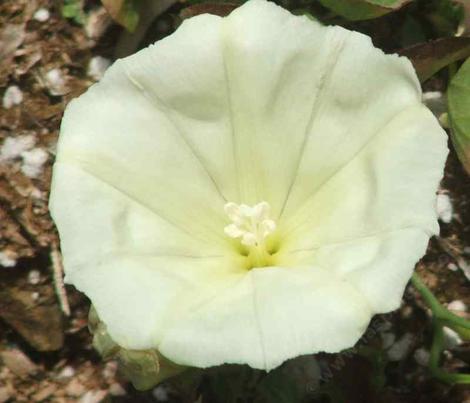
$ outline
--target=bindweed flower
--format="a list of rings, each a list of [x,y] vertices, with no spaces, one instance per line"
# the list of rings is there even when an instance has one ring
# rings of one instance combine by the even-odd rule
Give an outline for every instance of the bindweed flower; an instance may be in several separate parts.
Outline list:
[[[424,253],[430,236],[438,232],[435,197],[447,153],[446,136],[431,112],[421,104],[421,88],[409,60],[395,55],[385,55],[364,35],[338,27],[325,27],[304,17],[294,16],[274,4],[261,0],[250,0],[225,18],[205,14],[186,20],[174,34],[108,68],[102,80],[69,105],[63,119],[54,170],[50,207],[61,237],[66,279],[89,296],[114,342],[130,350],[156,350],[174,363],[199,367],[230,363],[245,363],[255,368],[272,369],[291,357],[318,352],[337,352],[351,346],[361,337],[373,315],[397,309],[416,262]]]

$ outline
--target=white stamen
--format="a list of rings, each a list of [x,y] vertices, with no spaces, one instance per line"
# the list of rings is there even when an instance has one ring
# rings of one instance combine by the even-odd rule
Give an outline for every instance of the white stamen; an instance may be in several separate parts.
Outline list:
[[[275,222],[269,218],[270,206],[268,203],[263,201],[251,207],[245,204],[238,205],[231,202],[224,205],[224,210],[233,223],[228,225],[224,229],[225,234],[233,238],[241,238],[241,243],[247,246],[253,246],[261,244],[267,236],[273,232],[276,228]]]

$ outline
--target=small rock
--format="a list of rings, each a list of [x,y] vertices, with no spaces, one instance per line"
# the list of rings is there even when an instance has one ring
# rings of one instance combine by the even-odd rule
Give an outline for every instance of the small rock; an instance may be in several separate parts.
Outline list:
[[[21,135],[23,136],[11,137],[7,137],[4,142],[0,150],[0,161],[9,161],[20,157],[22,153],[34,147],[35,141],[35,137],[32,135]]]
[[[28,177],[35,178],[39,176],[42,172],[44,163],[48,160],[48,153],[44,149],[40,148],[35,148],[30,151],[26,151],[21,154],[23,159],[23,163],[21,167],[21,171]]]
[[[152,394],[155,399],[160,402],[165,402],[169,400],[169,395],[167,387],[164,385],[159,385],[152,390]]]
[[[452,221],[453,211],[453,209],[451,201],[448,195],[444,193],[441,193],[437,195],[437,197],[436,208],[439,219],[443,222],[448,224]]]
[[[117,383],[114,383],[110,385],[109,389],[109,393],[113,396],[123,396],[127,394],[126,390],[123,388],[121,384]]]
[[[43,199],[44,197],[43,192],[36,188],[32,188],[30,194],[30,196],[34,199]]]
[[[5,250],[0,252],[0,265],[4,267],[13,267],[17,264],[16,255],[11,251]]]
[[[445,327],[443,328],[444,334],[444,344],[447,349],[452,349],[462,344],[463,342],[458,333],[451,329],[452,328]]]
[[[41,402],[51,397],[57,389],[57,386],[53,384],[49,384],[49,385],[39,391],[32,396],[33,400],[38,401],[36,402]]]
[[[467,307],[465,303],[463,301],[459,300],[454,300],[447,305],[447,308],[450,310],[461,312],[465,312],[467,311]]]
[[[71,378],[73,375],[74,377],[75,372],[74,368],[71,366],[65,366],[59,373],[57,376],[58,379],[62,379]]]
[[[466,278],[470,281],[470,265],[467,261],[462,258],[459,258],[458,261],[458,265],[463,272]]]
[[[38,22],[43,22],[47,21],[50,17],[50,11],[45,8],[40,8],[34,13],[33,18],[35,20],[40,21]]]
[[[458,266],[454,263],[450,263],[447,265],[447,269],[448,269],[455,272],[456,271],[458,270]]]
[[[78,402],[81,403],[98,403],[104,400],[107,395],[107,391],[105,390],[96,390],[94,391],[89,391],[87,392],[80,398]]]
[[[402,308],[400,313],[401,313],[402,318],[406,319],[410,318],[413,314],[413,309],[411,306],[407,305]]]
[[[12,371],[13,373],[22,378],[35,374],[37,371],[37,367],[21,350],[14,348],[16,349],[8,349],[0,352],[0,358],[4,365]]]
[[[392,346],[396,339],[395,334],[394,334],[390,332],[383,332],[385,333],[381,333],[382,341],[382,345],[384,349],[386,349]]]
[[[421,366],[427,366],[429,362],[430,354],[427,350],[423,348],[420,348],[415,351],[413,356],[414,356],[415,361]]]
[[[105,71],[107,70],[111,63],[110,60],[105,58],[101,56],[96,56],[91,59],[89,63],[87,72],[88,76],[89,76],[95,80],[100,80],[103,76]]]
[[[383,319],[385,320],[381,321],[377,330],[381,333],[387,332],[387,331],[391,330],[393,326],[391,322],[387,320]]]
[[[4,403],[8,401],[13,397],[11,389],[7,387],[0,387],[0,403]]]
[[[41,278],[40,272],[37,270],[31,270],[28,274],[28,282],[33,285],[37,285],[40,282]]]
[[[59,96],[65,94],[67,91],[65,85],[65,80],[62,73],[60,69],[56,68],[47,72],[45,76],[46,84],[48,88],[51,95]]]
[[[23,94],[19,87],[15,85],[12,85],[7,88],[4,94],[3,99],[3,106],[5,109],[9,109],[16,105],[20,105],[23,100]]]
[[[84,385],[77,379],[72,379],[67,385],[65,389],[67,395],[71,397],[75,397],[76,398],[82,396],[86,391],[86,389]]]
[[[31,295],[31,297],[33,301],[37,301],[39,298],[40,294],[37,292],[32,292]]]
[[[410,349],[413,342],[413,335],[410,333],[405,333],[400,339],[393,344],[387,352],[388,356],[391,361],[399,361],[405,358],[408,354]]]

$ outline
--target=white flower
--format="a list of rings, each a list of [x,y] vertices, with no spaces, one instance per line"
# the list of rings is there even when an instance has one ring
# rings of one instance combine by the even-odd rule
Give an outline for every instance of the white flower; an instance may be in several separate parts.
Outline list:
[[[325,27],[262,0],[251,0],[225,18],[205,14],[188,20],[172,35],[109,68],[101,82],[68,106],[63,121],[53,177],[51,209],[60,232],[67,280],[89,296],[113,339],[126,349],[156,349],[175,363],[203,367],[226,363],[246,363],[252,367],[270,369],[295,356],[322,351],[336,352],[353,345],[364,332],[372,316],[397,308],[416,261],[425,253],[429,237],[438,232],[435,194],[447,154],[446,135],[430,111],[422,105],[420,86],[409,60],[374,49],[369,37],[337,27]]]

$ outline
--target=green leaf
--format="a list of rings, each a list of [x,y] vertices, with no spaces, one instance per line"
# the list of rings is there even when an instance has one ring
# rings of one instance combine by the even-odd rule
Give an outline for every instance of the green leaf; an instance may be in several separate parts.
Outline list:
[[[132,32],[136,29],[139,19],[138,0],[102,0],[103,5],[111,16],[117,23],[121,25],[129,31]]]
[[[82,25],[85,23],[86,17],[82,7],[82,2],[79,0],[65,0],[61,10],[61,13],[64,18],[71,19],[76,23]]]
[[[425,43],[418,44],[400,51],[399,54],[407,57],[411,60],[421,82],[425,81],[435,74],[440,70],[450,64],[470,56],[470,37],[451,37],[449,38],[442,38]]]
[[[424,17],[426,19],[431,23],[438,37],[454,36],[457,30],[459,24],[463,21],[464,13],[463,3],[459,4],[454,0],[430,0],[428,5],[430,12],[425,12]]]
[[[413,0],[320,0],[321,4],[338,14],[350,20],[364,20],[376,18],[398,9]]]
[[[463,165],[466,171],[470,174],[470,59],[467,59],[452,80],[448,89],[448,108],[451,127],[451,138],[459,158]]]

